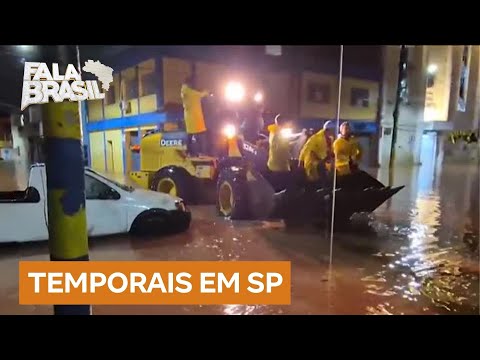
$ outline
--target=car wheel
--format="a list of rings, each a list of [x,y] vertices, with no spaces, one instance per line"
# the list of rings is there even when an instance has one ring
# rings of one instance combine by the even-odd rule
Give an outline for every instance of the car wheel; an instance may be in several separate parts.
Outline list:
[[[130,234],[137,236],[146,236],[164,233],[168,230],[168,219],[167,215],[160,212],[156,212],[146,211],[146,212],[139,214],[132,224],[130,230]]]
[[[192,176],[182,169],[165,168],[158,171],[154,176],[152,182],[151,189],[155,191],[170,194],[170,195],[182,198],[186,203],[191,203],[193,199],[193,192],[192,190],[193,180]]]
[[[249,216],[248,197],[247,190],[247,179],[239,173],[230,171],[227,169],[220,173],[217,184],[217,210],[220,216],[227,217],[231,219],[247,219]]]

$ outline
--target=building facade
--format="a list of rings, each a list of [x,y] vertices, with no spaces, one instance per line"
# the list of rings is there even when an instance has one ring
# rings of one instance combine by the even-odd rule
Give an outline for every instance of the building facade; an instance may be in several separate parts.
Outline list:
[[[402,100],[399,107],[399,115],[397,127],[397,139],[395,147],[395,165],[418,165],[424,162],[439,164],[443,162],[478,161],[478,144],[453,144],[448,140],[452,131],[478,131],[480,104],[480,46],[408,46],[408,59],[405,79],[402,80]],[[393,114],[397,94],[400,52],[400,46],[385,46],[383,56],[384,71],[383,84],[383,98],[379,156],[380,166],[388,166],[390,159],[390,153],[393,129]]]
[[[297,121],[299,127],[320,127],[325,120],[336,118],[339,86],[339,74],[334,71],[326,72],[303,71],[280,66],[265,67],[242,64],[232,61],[220,61],[218,55],[209,58],[196,59],[185,54],[162,54],[154,46],[147,49],[133,49],[117,56],[107,64],[114,69],[114,81],[104,100],[85,102],[85,112],[83,110],[84,142],[88,150],[89,162],[94,169],[115,173],[126,173],[139,170],[140,162],[136,146],[146,132],[160,127],[163,122],[183,119],[183,113],[181,105],[180,90],[183,80],[195,69],[201,87],[220,94],[227,83],[232,80],[239,81],[248,89],[261,90],[264,95],[265,107],[270,114],[282,113]],[[379,89],[379,81],[373,77],[352,76],[346,70],[341,85],[341,100],[340,115],[341,121],[349,120],[366,150],[365,163],[371,161],[370,154],[372,139],[376,136],[377,128],[376,124]]]

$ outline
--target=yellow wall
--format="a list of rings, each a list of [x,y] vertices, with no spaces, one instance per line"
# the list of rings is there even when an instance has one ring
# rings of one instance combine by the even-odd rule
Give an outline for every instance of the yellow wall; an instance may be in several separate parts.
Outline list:
[[[158,109],[157,98],[157,94],[153,94],[151,95],[144,96],[140,98],[140,113],[148,113],[156,111]]]
[[[107,167],[106,171],[113,173],[124,173],[123,162],[123,139],[121,130],[112,130],[107,132],[106,130],[105,135],[106,157]]]
[[[92,122],[100,120],[103,118],[103,113],[102,109],[103,105],[103,100],[89,100],[88,102],[87,100],[88,115],[88,119]]]
[[[105,157],[104,136],[104,132],[94,132],[89,134],[90,148],[91,161],[91,165],[94,170],[101,171],[105,171]]]
[[[344,77],[342,81],[340,112],[340,118],[347,120],[375,121],[377,111],[377,107],[379,92],[379,84],[373,81]],[[365,107],[351,106],[351,92],[353,88],[369,89],[369,106]],[[336,96],[335,98],[334,105],[336,102]]]
[[[334,75],[309,72],[304,72],[302,78],[301,105],[300,115],[304,118],[332,118],[336,117],[338,97],[338,76]],[[347,120],[375,121],[377,109],[377,105],[379,93],[379,82],[347,77],[343,77],[342,81],[340,111],[340,118]],[[330,89],[328,103],[322,104],[308,101],[308,89],[310,81],[323,84],[328,84]],[[365,108],[351,105],[351,92],[353,88],[369,89],[369,106]]]
[[[186,77],[190,74],[191,68],[190,63],[184,60],[173,58],[163,58],[163,82],[164,100],[164,104],[181,104],[180,89],[182,84]]]

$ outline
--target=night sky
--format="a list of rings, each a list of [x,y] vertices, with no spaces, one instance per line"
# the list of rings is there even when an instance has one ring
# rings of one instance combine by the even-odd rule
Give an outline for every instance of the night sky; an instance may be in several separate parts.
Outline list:
[[[53,62],[56,49],[51,46],[38,46],[28,50],[11,46],[0,46],[0,110],[10,106],[18,108],[20,104],[23,73],[23,61],[40,61]],[[283,46],[283,53],[280,61],[290,64],[296,68],[315,71],[319,68],[327,67],[334,71],[338,71],[340,46]],[[344,70],[359,73],[366,72],[370,73],[375,72],[379,73],[380,65],[380,46],[344,46]],[[216,46],[162,46],[162,48],[189,53],[194,53],[198,52],[214,54],[218,53],[229,54],[227,60],[237,61],[250,58],[258,59],[263,56],[264,46]],[[104,61],[122,51],[136,46],[81,45],[80,50],[82,60],[89,59]],[[70,56],[75,56],[73,47]]]

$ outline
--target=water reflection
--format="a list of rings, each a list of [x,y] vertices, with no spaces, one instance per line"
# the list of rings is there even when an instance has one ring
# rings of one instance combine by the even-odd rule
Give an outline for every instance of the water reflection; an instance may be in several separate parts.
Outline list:
[[[462,182],[456,177],[456,183],[452,184],[453,169],[444,169],[444,177],[436,182],[433,170],[430,166],[420,170],[416,177],[417,183],[416,196],[404,222],[400,219],[395,219],[396,227],[379,228],[386,236],[407,243],[394,253],[388,252],[378,252],[373,256],[382,257],[387,261],[376,274],[362,279],[368,283],[365,292],[383,297],[397,295],[409,301],[425,304],[422,311],[437,313],[445,312],[478,314],[478,251],[474,251],[461,242],[464,221],[468,223],[472,215],[472,201],[478,203],[478,199],[471,199],[471,183],[478,183],[478,169],[466,171]],[[367,307],[367,314],[381,314],[390,313],[391,309],[383,303],[375,307]],[[374,280],[376,284],[383,282],[382,286],[372,284]],[[476,235],[478,249],[478,229]],[[429,302],[434,307],[428,306]]]

